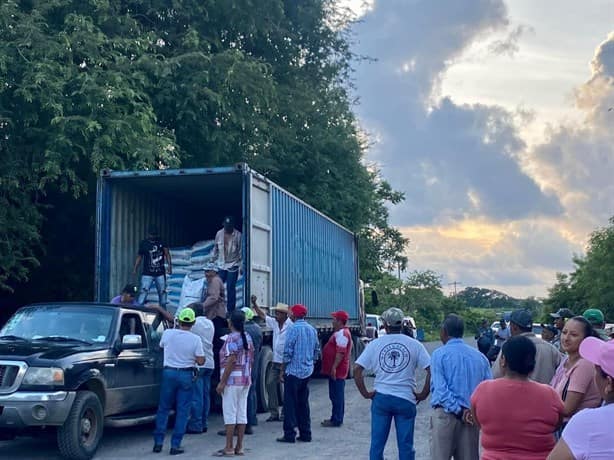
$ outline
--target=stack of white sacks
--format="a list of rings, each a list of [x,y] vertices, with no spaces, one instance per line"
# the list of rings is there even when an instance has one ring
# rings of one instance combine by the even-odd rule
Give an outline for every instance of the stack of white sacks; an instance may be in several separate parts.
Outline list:
[[[175,315],[180,309],[193,302],[200,302],[207,284],[203,268],[210,263],[216,263],[210,259],[214,244],[214,240],[198,241],[193,246],[169,248],[173,269],[173,273],[167,276],[167,310]],[[243,293],[244,279],[241,275],[236,284],[237,300],[237,308],[243,308]],[[153,284],[146,299],[146,303],[158,303],[158,297]]]

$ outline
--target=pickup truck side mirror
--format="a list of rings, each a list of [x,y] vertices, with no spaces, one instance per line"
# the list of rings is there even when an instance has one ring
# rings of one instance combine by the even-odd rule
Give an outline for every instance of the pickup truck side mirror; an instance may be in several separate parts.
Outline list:
[[[142,337],[137,334],[127,334],[122,337],[120,348],[121,350],[142,348]]]

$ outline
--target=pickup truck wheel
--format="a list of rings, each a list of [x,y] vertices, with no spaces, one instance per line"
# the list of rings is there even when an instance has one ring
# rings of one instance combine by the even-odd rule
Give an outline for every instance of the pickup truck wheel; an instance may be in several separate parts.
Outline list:
[[[269,411],[269,402],[267,384],[267,378],[271,371],[273,354],[271,348],[267,346],[262,346],[259,356],[259,373],[256,377],[257,379],[256,385],[257,405],[257,411],[261,413]]]
[[[96,394],[90,391],[79,391],[76,397],[67,419],[63,425],[58,428],[57,433],[57,441],[60,452],[65,458],[73,460],[89,460],[94,456],[103,432],[103,413],[102,406],[99,399]]]

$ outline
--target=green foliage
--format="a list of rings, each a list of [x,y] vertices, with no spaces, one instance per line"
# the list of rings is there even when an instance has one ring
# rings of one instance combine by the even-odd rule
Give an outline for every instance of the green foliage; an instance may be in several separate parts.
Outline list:
[[[611,217],[608,226],[594,231],[590,237],[585,257],[578,256],[574,257],[575,270],[569,274],[557,274],[557,280],[555,284],[549,291],[549,295],[545,302],[550,312],[563,308],[568,308],[580,315],[586,308],[598,308],[602,310],[610,322],[614,319],[614,217]]]
[[[4,0],[0,6],[0,159],[8,166],[0,174],[0,198],[2,202],[0,239],[0,290],[28,277],[41,254],[64,253],[63,264],[79,269],[81,278],[73,283],[91,286],[91,272],[80,267],[92,267],[93,212],[72,224],[85,237],[68,246],[53,235],[40,234],[60,227],[62,212],[81,211],[92,195],[96,176],[103,169],[142,169],[217,166],[245,162],[359,235],[362,275],[367,281],[378,279],[382,271],[406,267],[407,259],[402,255],[408,242],[398,231],[389,227],[387,205],[399,203],[404,197],[362,163],[366,143],[359,134],[349,95],[352,56],[343,26],[347,19],[332,0],[181,0]],[[36,293],[41,297],[50,292],[44,278]]]

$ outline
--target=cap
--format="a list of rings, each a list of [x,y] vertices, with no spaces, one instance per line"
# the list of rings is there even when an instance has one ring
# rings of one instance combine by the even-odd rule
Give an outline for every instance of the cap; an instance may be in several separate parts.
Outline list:
[[[178,317],[179,321],[186,323],[191,323],[195,322],[195,315],[194,311],[190,308],[183,308],[179,313]]]
[[[209,264],[205,265],[204,268],[203,268],[205,272],[209,271],[213,271],[218,272],[219,270],[218,266],[214,264]]]
[[[252,309],[248,307],[243,307],[241,310],[244,312],[246,321],[251,321],[254,317],[254,313]]]
[[[575,315],[572,311],[567,308],[561,308],[556,312],[549,315],[553,318],[573,318]]]
[[[234,218],[231,216],[225,216],[223,220],[223,223],[224,225],[229,224],[231,225],[234,224]]]
[[[580,345],[579,351],[581,356],[594,364],[599,365],[604,372],[614,378],[614,341],[603,341],[594,337],[586,337]]]
[[[290,309],[294,316],[299,317],[303,317],[307,315],[307,309],[304,305],[300,304],[294,304]]]
[[[529,311],[524,309],[519,309],[521,310],[516,310],[511,313],[510,318],[510,322],[511,322],[523,328],[528,329],[532,328],[533,319],[532,315]]]
[[[543,324],[542,322],[541,326],[542,328],[551,332],[556,335],[557,333],[558,335],[558,330],[555,326],[551,325]]]
[[[341,321],[346,322],[348,321],[349,317],[348,313],[342,310],[341,310],[331,313],[331,315],[332,317],[336,319]]]
[[[401,326],[404,318],[404,312],[400,309],[395,307],[391,307],[382,313],[381,317],[384,322],[389,326]]]
[[[289,307],[287,304],[278,302],[275,307],[271,307],[271,310],[276,311],[280,311],[286,313],[288,313],[289,309]]]
[[[587,310],[581,315],[593,325],[601,326],[605,321],[604,315],[602,311],[598,309],[591,308]]]
[[[129,294],[133,296],[136,296],[138,292],[138,288],[136,285],[132,284],[128,284],[123,288],[122,293],[124,293]]]

